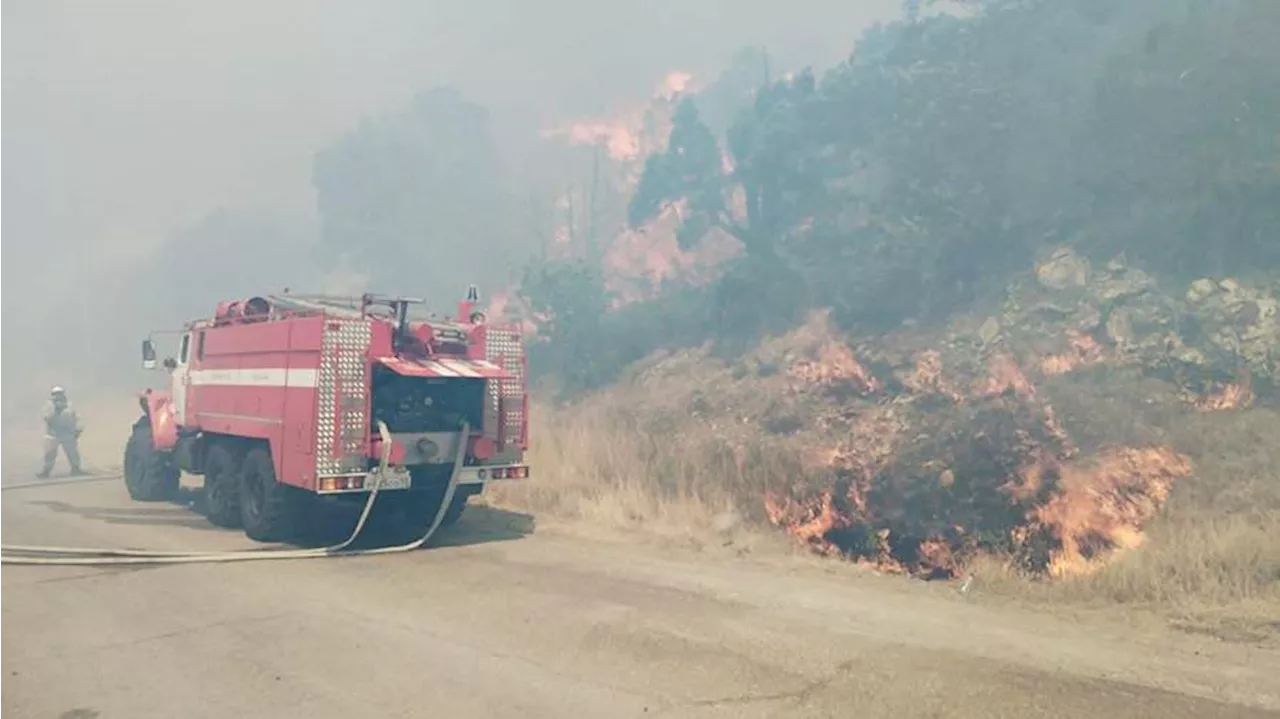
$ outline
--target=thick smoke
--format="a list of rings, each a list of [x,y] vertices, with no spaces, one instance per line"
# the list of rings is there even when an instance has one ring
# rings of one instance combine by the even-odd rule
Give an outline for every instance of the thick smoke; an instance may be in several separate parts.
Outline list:
[[[451,87],[489,111],[514,200],[503,211],[529,215],[528,198],[548,194],[543,170],[530,172],[539,130],[643,96],[672,66],[711,76],[742,45],[768,46],[780,65],[829,64],[843,56],[860,27],[895,10],[894,1],[854,4],[820,0],[782,6],[767,2],[658,3],[632,4],[570,0],[533,4],[504,0],[483,3],[290,1],[267,3],[77,3],[15,0],[4,4],[3,90],[7,123],[3,206],[5,355],[3,420],[6,429],[29,426],[50,383],[68,384],[74,398],[130,390],[148,381],[134,371],[136,342],[144,333],[205,313],[218,298],[300,284],[317,289],[357,287],[367,278],[362,267],[327,266],[315,247],[320,234],[312,176],[315,156],[368,120],[395,116],[432,87]],[[417,241],[448,255],[471,240],[466,236],[431,237],[426,231]],[[510,230],[513,255],[530,239],[527,224]]]

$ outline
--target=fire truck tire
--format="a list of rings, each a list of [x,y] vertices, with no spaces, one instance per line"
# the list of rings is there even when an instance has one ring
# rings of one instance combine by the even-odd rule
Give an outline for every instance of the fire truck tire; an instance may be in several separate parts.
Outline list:
[[[123,471],[126,487],[131,498],[136,501],[162,501],[170,499],[176,495],[179,484],[180,473],[169,453],[156,451],[153,444],[149,417],[143,416],[135,425],[126,446],[123,464]]]
[[[375,503],[369,521],[377,530],[383,539],[395,543],[402,543],[422,535],[434,520],[440,508],[443,497],[443,488],[434,489],[389,493],[380,496]],[[466,497],[457,493],[440,522],[439,528],[444,528],[456,522],[465,506]]]
[[[248,452],[241,467],[239,500],[242,525],[247,536],[256,541],[269,542],[283,541],[294,533],[296,516],[300,500],[297,490],[277,481],[270,453],[266,448],[254,448]]]
[[[204,486],[204,502],[206,515],[213,525],[229,528],[238,528],[242,521],[239,498],[240,486],[240,467],[235,451],[224,442],[215,442],[209,449],[205,461]]]
[[[441,527],[449,527],[456,523],[462,515],[467,505],[469,494],[459,492],[454,497],[441,522]]]
[[[407,530],[412,534],[419,534],[428,527],[439,510],[443,495],[443,489],[434,490],[408,493],[403,512],[403,521],[408,525]],[[440,528],[449,527],[458,521],[466,507],[469,494],[459,490],[454,496],[440,523]]]

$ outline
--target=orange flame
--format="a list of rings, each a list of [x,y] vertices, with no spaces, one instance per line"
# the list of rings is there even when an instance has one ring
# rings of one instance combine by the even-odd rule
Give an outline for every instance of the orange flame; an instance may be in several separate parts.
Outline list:
[[[720,266],[740,250],[740,243],[722,232],[710,234],[692,250],[682,250],[676,238],[686,202],[677,202],[667,207],[645,226],[636,231],[624,226],[596,227],[596,233],[604,238],[604,265],[606,286],[614,296],[613,307],[653,298],[668,281],[679,281],[688,284],[701,284],[715,277]],[[691,74],[674,70],[665,76],[648,99],[606,117],[586,118],[543,132],[544,137],[562,139],[573,145],[602,145],[616,165],[612,168],[621,189],[634,188],[639,181],[648,156],[665,149],[676,104],[681,97],[696,90]],[[570,223],[589,221],[584,218],[570,217],[551,233],[556,241],[570,252],[581,250],[569,246]],[[561,210],[571,208],[567,192]]]
[[[665,208],[663,212],[641,230],[625,229],[615,237],[604,257],[609,289],[618,296],[617,305],[655,297],[665,282],[679,280],[691,285],[703,284],[713,279],[720,265],[739,251],[740,243],[723,233],[714,232],[692,249],[686,251],[680,247],[676,237],[686,203],[681,201]]]
[[[859,515],[865,513],[865,501],[857,489],[851,488],[849,495],[845,498],[850,510],[840,510],[835,496],[831,490],[822,492],[815,502],[799,502],[792,499],[780,499],[768,494],[765,499],[766,514],[773,525],[785,527],[803,546],[822,556],[847,556],[847,552],[831,537],[836,534],[862,525]],[[870,535],[871,550],[849,558],[859,564],[887,573],[905,573],[907,569],[902,562],[893,556],[889,539],[892,530],[882,527]]]
[[[542,131],[543,138],[562,138],[575,145],[604,145],[611,159],[621,162],[642,161],[650,154],[664,149],[669,131],[669,117],[676,101],[683,94],[693,90],[692,77],[689,73],[675,71],[667,74],[654,91],[648,101],[623,110],[610,117],[581,119],[562,127]]]
[[[828,386],[851,386],[861,394],[873,394],[879,391],[882,385],[857,359],[851,350],[845,345],[828,340],[819,349],[816,358],[800,360],[790,367],[789,375],[804,382]]]
[[[1030,530],[1046,532],[1058,545],[1049,554],[1046,572],[1052,577],[1089,573],[1097,569],[1116,552],[1140,546],[1144,538],[1142,528],[1160,509],[1168,497],[1174,481],[1190,474],[1191,464],[1188,458],[1165,447],[1134,448],[1120,447],[1106,452],[1089,465],[1062,467],[1058,492],[1046,503],[1032,511],[1030,518]]]
[[[1211,391],[1202,395],[1198,395],[1188,392],[1184,392],[1184,400],[1200,411],[1221,411],[1246,408],[1251,405],[1254,400],[1254,393],[1252,387],[1251,373],[1246,368],[1236,382],[1217,383]]]
[[[921,352],[916,356],[913,371],[903,381],[904,386],[913,391],[922,394],[939,394],[957,402],[962,400],[960,393],[948,382],[943,378],[941,353],[933,349]]]
[[[1035,388],[1023,373],[1016,360],[1009,354],[1002,352],[993,355],[988,362],[989,377],[979,385],[977,395],[984,397],[993,397],[1001,395],[1007,392],[1011,392],[1016,396],[1024,399],[1034,397],[1036,393]]]
[[[1040,371],[1047,376],[1054,376],[1068,373],[1080,367],[1098,363],[1104,361],[1104,349],[1092,336],[1073,330],[1068,330],[1067,334],[1070,351],[1045,357],[1039,364]]]
[[[849,527],[852,523],[851,519],[844,513],[835,508],[834,496],[829,490],[821,494],[816,503],[804,504],[787,498],[779,499],[771,495],[765,497],[765,510],[770,521],[776,525],[785,526],[793,537],[819,554],[826,556],[840,553],[838,547],[826,538],[832,531]]]
[[[908,427],[896,416],[893,401],[858,410],[852,419],[850,440],[822,455],[830,471],[842,478],[835,486],[806,495],[795,490],[783,500],[771,494],[765,502],[768,519],[814,551],[827,556],[841,556],[878,569],[927,577],[955,577],[978,552],[1011,552],[1024,566],[1053,578],[1092,571],[1119,552],[1140,545],[1144,527],[1165,502],[1175,480],[1190,473],[1190,460],[1166,447],[1114,447],[1086,462],[1069,460],[1078,452],[1067,433],[1010,354],[1000,352],[989,359],[986,377],[970,384],[972,401],[994,403],[990,409],[1019,423],[1013,427],[972,428],[978,455],[960,453],[945,461],[949,464],[977,456],[978,467],[991,467],[981,455],[994,451],[1015,460],[1020,468],[1001,484],[991,485],[963,465],[951,467],[924,457],[924,464],[894,464]],[[795,363],[791,376],[816,384],[849,383],[866,390],[869,377],[847,346],[827,339],[816,352],[817,358]],[[944,531],[915,539],[908,537],[931,525],[928,518],[940,503],[974,507],[980,522],[996,521],[1013,545],[978,545],[979,537],[990,536],[991,527],[970,536],[958,523]],[[935,392],[965,400],[942,379],[940,354],[931,350],[917,354],[914,369],[902,384],[913,393]],[[1088,362],[1099,355],[1096,345],[1082,335],[1075,339],[1076,357]],[[999,520],[999,508],[986,509],[993,489],[1007,497],[1012,514]],[[918,481],[922,470],[935,479],[932,483]],[[1001,445],[985,444],[1002,435]],[[894,535],[900,525],[907,534]]]

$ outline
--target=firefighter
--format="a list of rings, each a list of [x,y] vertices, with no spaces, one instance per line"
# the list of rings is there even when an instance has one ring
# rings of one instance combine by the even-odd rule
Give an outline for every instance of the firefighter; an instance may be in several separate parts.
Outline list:
[[[71,476],[83,475],[78,447],[78,440],[83,430],[79,418],[67,399],[65,390],[58,385],[51,390],[49,403],[44,414],[45,429],[44,448],[44,467],[37,476],[41,478],[49,477],[58,453],[59,446],[63,449],[71,468]]]

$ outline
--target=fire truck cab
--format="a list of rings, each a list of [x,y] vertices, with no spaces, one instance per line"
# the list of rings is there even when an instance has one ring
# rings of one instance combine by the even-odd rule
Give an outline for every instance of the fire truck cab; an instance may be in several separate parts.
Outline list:
[[[144,392],[139,399],[143,413],[135,425],[124,455],[125,484],[132,498],[143,501],[166,500],[177,491],[181,472],[203,477],[202,497],[205,513],[217,526],[240,527],[255,541],[277,541],[294,536],[324,502],[366,502],[371,487],[379,488],[371,517],[404,525],[410,530],[436,517],[462,451],[454,498],[444,516],[445,525],[458,520],[469,497],[480,493],[489,481],[527,479],[528,400],[523,339],[519,328],[489,324],[476,308],[477,294],[472,286],[454,318],[409,316],[415,299],[366,294],[353,298],[282,295],[219,303],[213,316],[186,324],[175,355],[162,363],[170,378],[167,389]],[[149,338],[142,345],[143,367],[155,368],[156,348]]]

